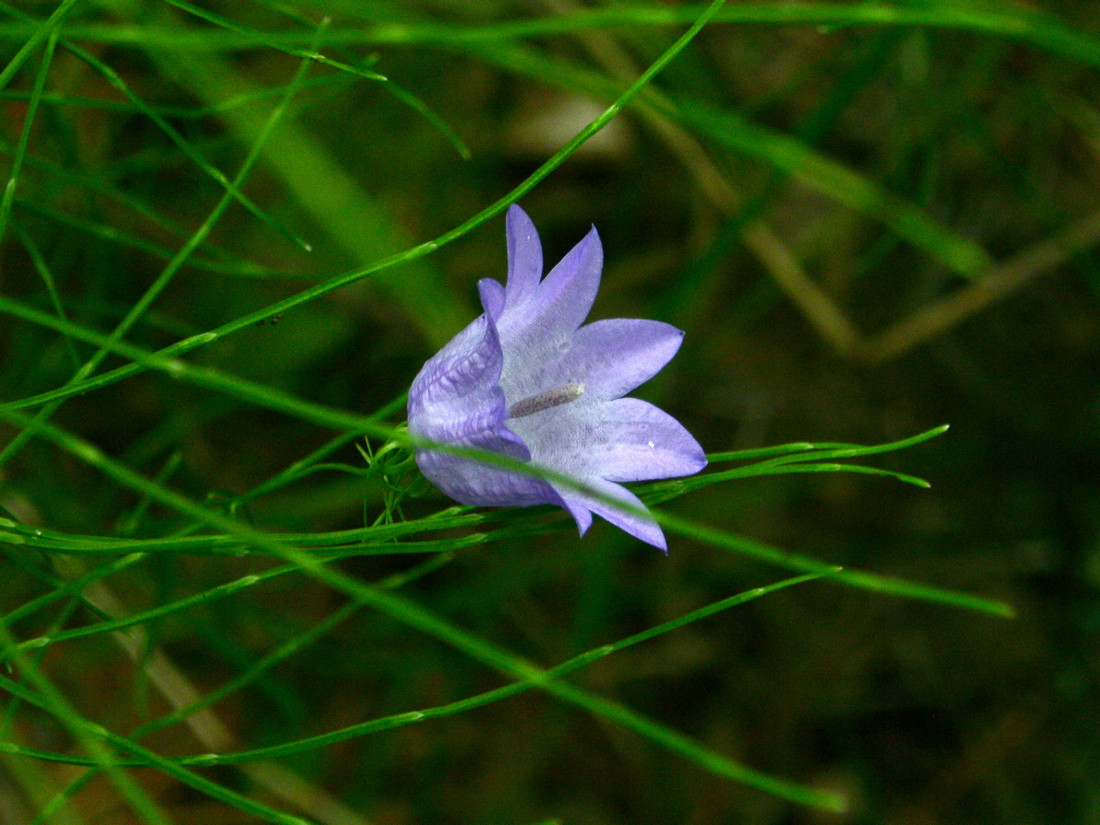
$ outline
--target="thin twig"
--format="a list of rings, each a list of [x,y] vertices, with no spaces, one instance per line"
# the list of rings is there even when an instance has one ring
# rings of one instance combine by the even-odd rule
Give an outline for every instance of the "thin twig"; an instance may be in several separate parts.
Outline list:
[[[1100,211],[1075,222],[1062,231],[1027,248],[1002,264],[993,267],[971,284],[947,297],[920,310],[881,333],[862,342],[851,351],[852,356],[872,364],[879,364],[894,359],[918,344],[944,332],[1039,276],[1056,268],[1078,253],[1100,241]]]

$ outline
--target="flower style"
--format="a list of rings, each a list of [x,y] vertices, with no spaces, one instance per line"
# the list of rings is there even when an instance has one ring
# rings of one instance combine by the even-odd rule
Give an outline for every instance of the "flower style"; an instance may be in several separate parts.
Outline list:
[[[581,326],[595,299],[602,270],[602,246],[595,227],[542,279],[542,251],[536,229],[524,210],[512,205],[507,216],[508,272],[506,286],[486,277],[477,284],[484,312],[424,365],[409,389],[408,428],[411,435],[440,444],[483,449],[526,462],[572,480],[599,494],[595,497],[574,487],[435,449],[417,448],[415,458],[423,474],[448,496],[467,505],[499,506],[559,505],[573,515],[582,536],[591,524],[593,512],[645,542],[666,551],[665,535],[638,498],[618,483],[685,476],[699,472],[707,463],[700,445],[679,422],[650,403],[624,395],[654,376],[678,351],[684,332],[662,322],[631,319],[603,320]],[[614,502],[645,512],[646,516],[619,508]]]

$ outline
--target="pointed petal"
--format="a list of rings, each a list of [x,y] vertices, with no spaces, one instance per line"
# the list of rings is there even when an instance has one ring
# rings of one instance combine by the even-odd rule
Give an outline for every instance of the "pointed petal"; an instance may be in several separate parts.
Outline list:
[[[667,543],[662,530],[653,518],[629,512],[615,506],[615,502],[649,513],[647,509],[637,497],[625,488],[612,482],[586,480],[586,484],[611,502],[571,489],[567,489],[559,485],[553,485],[580,526],[582,520],[577,516],[578,511],[587,509],[640,540],[667,553]],[[588,515],[589,524],[592,518]]]
[[[506,220],[508,271],[506,288],[509,306],[516,306],[525,302],[534,295],[542,276],[543,262],[541,245],[537,231],[529,216],[518,206],[513,204],[508,210]]]
[[[599,286],[603,260],[602,244],[594,226],[587,235],[553,268],[540,285],[536,301],[535,317],[529,321],[543,330],[543,334],[552,338],[575,332],[587,316],[593,304]]]
[[[579,327],[591,308],[599,285],[602,262],[602,249],[598,235],[594,227],[551,271],[539,285],[533,297],[521,305],[514,304],[510,294],[506,309],[500,320],[500,333],[506,349],[511,352],[520,352],[529,362],[541,363]]]
[[[684,333],[673,326],[657,321],[630,319],[609,319],[582,326],[576,333],[561,358],[547,369],[547,387],[558,386],[568,382],[584,383],[586,392],[601,400],[618,399],[648,380],[663,368],[679,349]]]
[[[592,512],[588,509],[580,498],[571,498],[566,494],[561,496],[562,500],[562,505],[570,514],[574,519],[578,527],[579,535],[583,537],[592,524]]]
[[[530,448],[533,462],[578,479],[600,478],[615,482],[638,481],[688,476],[698,472],[707,464],[704,452],[698,443],[678,421],[650,403],[634,398],[622,398],[609,402],[600,401],[584,403],[583,397],[577,401],[512,421],[510,425]]]
[[[602,476],[611,481],[634,481],[681,477],[696,474],[706,466],[707,462],[703,449],[692,435],[674,418],[650,403],[634,398],[622,398],[605,405],[600,436],[607,439],[597,448],[592,448],[591,453],[600,453]]]

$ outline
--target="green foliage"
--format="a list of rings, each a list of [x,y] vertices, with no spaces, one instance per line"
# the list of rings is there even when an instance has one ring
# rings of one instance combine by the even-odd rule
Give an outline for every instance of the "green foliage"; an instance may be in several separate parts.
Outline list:
[[[931,466],[934,482],[959,465],[943,426],[911,436],[958,410],[929,407],[868,427],[845,417],[864,386],[889,394],[889,371],[865,372],[938,336],[1047,268],[1073,261],[1096,296],[1094,203],[1049,172],[1062,132],[1033,116],[1053,107],[1096,146],[1097,104],[1073,83],[1096,78],[1100,41],[1084,24],[1001,4],[905,3],[532,4],[516,2],[90,3],[0,5],[1,160],[8,182],[0,200],[0,616],[0,818],[22,823],[266,821],[271,822],[783,822],[816,808],[886,822],[901,809],[837,707],[876,706],[872,658],[854,700],[830,693],[836,669],[872,642],[842,633],[847,615],[961,616],[967,626],[1014,614],[1008,589],[919,561],[908,534],[876,512],[905,513],[930,485],[908,469]],[[712,450],[705,474],[639,488],[672,539],[667,560],[600,526],[582,540],[564,514],[547,509],[486,511],[450,505],[417,474],[403,414],[407,384],[425,358],[475,316],[474,281],[504,272],[502,211],[521,198],[553,244],[595,221],[609,255],[599,315],[659,317],[687,328],[685,350],[650,388]],[[854,364],[838,389],[789,364],[792,387],[810,401],[797,426],[883,444],[771,441],[807,436],[780,421],[752,434],[752,373],[783,346],[836,375],[836,357]],[[1009,89],[1035,145],[1000,160],[996,103],[1016,61],[1033,61],[1037,78]],[[816,717],[767,698],[780,684],[752,661],[769,639],[796,677],[822,688]],[[823,624],[839,630],[831,650],[786,649]],[[838,538],[816,545],[831,529],[825,501],[846,517]],[[865,774],[831,775],[831,747]],[[1019,252],[1021,226],[1043,241]]]

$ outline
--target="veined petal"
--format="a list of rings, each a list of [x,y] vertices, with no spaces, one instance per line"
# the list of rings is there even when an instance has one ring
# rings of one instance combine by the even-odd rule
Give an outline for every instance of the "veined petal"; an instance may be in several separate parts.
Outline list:
[[[576,520],[582,536],[591,522],[591,513],[595,513],[631,535],[667,553],[667,543],[662,530],[653,518],[627,511],[615,506],[614,501],[648,513],[648,509],[634,494],[618,484],[609,481],[595,480],[585,480],[586,485],[594,491],[611,500],[611,503],[563,485],[553,484],[566,508]]]
[[[410,434],[430,441],[453,446],[478,448],[525,461],[531,458],[527,445],[504,424],[507,406],[504,393],[499,384],[503,355],[495,326],[487,315],[483,315],[461,332],[422,368],[410,389],[408,407],[408,424]],[[498,506],[560,502],[555,492],[543,481],[486,464],[475,459],[429,448],[416,450],[416,460],[424,475],[444,492],[462,503]]]
[[[508,305],[517,306],[525,302],[534,295],[542,276],[543,268],[543,258],[540,240],[536,228],[528,215],[519,207],[513,204],[507,211],[506,222],[508,272],[506,286]]]
[[[414,380],[409,392],[409,406],[410,418],[426,417],[421,420],[430,421],[434,416],[443,415],[458,418],[470,409],[481,406],[482,394],[498,387],[503,363],[503,351],[495,326],[483,315],[473,321],[433,357],[426,362]],[[448,405],[456,401],[463,404],[464,408],[455,408]]]

